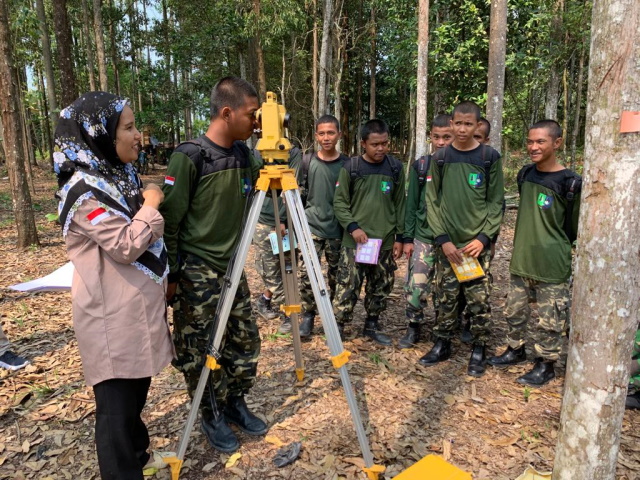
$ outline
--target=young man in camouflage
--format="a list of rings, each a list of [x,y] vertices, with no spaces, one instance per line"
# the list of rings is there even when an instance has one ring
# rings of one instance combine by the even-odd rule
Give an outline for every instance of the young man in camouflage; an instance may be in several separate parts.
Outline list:
[[[507,337],[508,346],[504,354],[489,358],[489,363],[497,367],[505,367],[526,361],[524,336],[530,316],[528,301],[532,291],[537,299],[539,320],[532,334],[536,359],[532,370],[518,378],[516,382],[536,387],[543,385],[555,378],[554,363],[559,357],[568,325],[570,308],[569,279],[571,272],[571,248],[576,235],[579,211],[581,179],[579,175],[565,168],[557,162],[556,151],[562,146],[562,130],[558,123],[552,120],[543,120],[533,125],[528,132],[527,150],[533,163],[522,168],[518,174],[520,197],[510,270],[510,286],[504,313],[509,326]]]
[[[427,155],[420,158],[413,163],[409,171],[409,184],[407,194],[405,211],[404,244],[403,251],[408,260],[408,281],[405,286],[406,300],[407,301],[405,310],[408,323],[407,333],[397,342],[400,349],[410,348],[420,341],[420,329],[424,319],[424,309],[427,305],[428,296],[433,293],[434,311],[437,304],[436,296],[433,290],[434,265],[435,257],[433,247],[433,234],[426,220],[426,208],[425,189],[430,180],[428,173],[432,155]],[[435,152],[448,145],[452,142],[453,138],[450,125],[451,115],[441,114],[436,116],[432,122],[430,134],[431,143]]]
[[[491,317],[489,303],[489,285],[490,247],[491,239],[497,234],[503,215],[502,208],[504,193],[502,166],[499,153],[490,147],[480,144],[473,136],[481,117],[479,107],[474,102],[463,102],[454,108],[451,123],[454,139],[452,144],[442,149],[433,156],[431,166],[432,185],[427,190],[427,221],[433,232],[436,246],[436,280],[439,297],[439,315],[434,332],[436,341],[431,350],[419,360],[422,365],[431,366],[448,359],[451,354],[451,339],[459,322],[459,292],[463,291],[471,315],[472,351],[467,370],[468,375],[479,376],[484,374],[486,366],[485,345],[489,338]],[[458,282],[452,264],[462,264],[463,256],[476,258],[485,272],[484,277],[462,283]]]
[[[305,206],[305,212],[318,258],[324,253],[327,266],[328,285],[332,302],[334,297],[343,230],[334,213],[333,203],[339,174],[348,157],[338,151],[336,147],[341,136],[341,132],[338,120],[333,115],[323,115],[315,122],[315,139],[321,148],[316,152],[305,154],[298,172],[298,181]],[[300,289],[303,312],[300,327],[300,337],[307,337],[312,334],[317,308],[305,263],[300,262]]]
[[[280,316],[282,321],[278,329],[278,333],[287,333],[291,331],[290,318],[279,312],[279,306],[284,303],[284,288],[279,255],[273,253],[269,235],[275,231],[275,216],[272,197],[269,193],[265,199],[254,234],[253,242],[256,247],[255,264],[258,272],[265,286],[264,290],[256,302],[256,312],[266,320],[271,320]],[[291,147],[289,158],[289,166],[295,170],[301,162],[302,153],[298,147]],[[287,217],[282,197],[278,197],[280,223],[279,227],[284,237]],[[261,159],[259,152],[254,150],[256,158]],[[287,251],[285,258],[289,255]]]
[[[256,89],[238,77],[225,77],[217,83],[211,94],[211,122],[205,135],[180,145],[171,156],[163,189],[165,199],[160,209],[165,221],[165,239],[169,255],[170,272],[167,299],[173,300],[174,340],[177,356],[174,366],[184,374],[189,394],[192,398],[200,376],[206,348],[229,261],[239,241],[245,207],[261,166],[244,143],[256,126],[254,114],[259,107]],[[215,394],[215,403],[207,387],[201,406],[202,428],[212,447],[224,452],[233,452],[240,446],[236,437],[227,422],[235,423],[242,431],[252,435],[263,435],[267,430],[266,424],[248,410],[244,397],[255,381],[260,344],[259,328],[251,314],[250,293],[244,274],[239,285],[220,350],[222,357],[219,361],[221,368],[211,373]]]
[[[366,278],[364,307],[367,313],[363,335],[382,345],[391,345],[391,339],[379,331],[379,316],[386,308],[386,299],[393,289],[394,273],[397,268],[396,261],[402,254],[405,195],[401,162],[387,154],[389,150],[389,132],[387,124],[381,120],[373,119],[365,123],[361,130],[361,145],[365,153],[361,156],[351,158],[340,171],[334,201],[334,209],[336,217],[344,229],[333,309],[342,337],[345,324],[350,321],[363,283]],[[382,240],[377,264],[356,263],[356,248],[358,244],[366,244],[369,238]]]

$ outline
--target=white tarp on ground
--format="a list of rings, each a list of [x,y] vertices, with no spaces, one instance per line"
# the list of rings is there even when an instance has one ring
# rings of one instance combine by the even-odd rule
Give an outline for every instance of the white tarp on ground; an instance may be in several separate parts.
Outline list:
[[[74,269],[72,262],[68,262],[68,263],[46,276],[38,279],[10,286],[9,288],[15,290],[25,292],[52,291],[67,291],[71,289],[72,280]]]

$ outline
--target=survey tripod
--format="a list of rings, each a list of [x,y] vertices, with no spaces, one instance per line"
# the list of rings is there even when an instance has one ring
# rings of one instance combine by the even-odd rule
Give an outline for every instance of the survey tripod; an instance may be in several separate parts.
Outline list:
[[[377,480],[385,468],[380,465],[375,465],[346,365],[351,354],[344,349],[334,315],[329,294],[322,273],[320,262],[316,253],[293,170],[288,167],[289,152],[291,145],[284,133],[288,122],[288,115],[282,105],[278,104],[274,93],[268,91],[266,100],[255,114],[261,125],[261,136],[256,147],[264,159],[265,168],[260,171],[255,194],[248,202],[249,212],[246,217],[240,241],[229,264],[213,322],[203,367],[176,455],[164,459],[171,467],[172,480],[178,480],[190,436],[211,371],[219,368],[220,353],[218,349],[225,334],[228,319],[258,220],[261,208],[269,190],[273,198],[281,269],[286,303],[281,309],[291,318],[297,379],[302,380],[304,373],[299,332],[298,315],[301,310],[297,286],[295,249],[294,244],[296,240],[306,266],[319,314],[321,318],[333,366],[338,370],[352,418],[365,465],[363,469],[369,480]],[[290,246],[290,265],[285,261],[277,200],[277,193],[281,189],[285,203],[289,228]]]

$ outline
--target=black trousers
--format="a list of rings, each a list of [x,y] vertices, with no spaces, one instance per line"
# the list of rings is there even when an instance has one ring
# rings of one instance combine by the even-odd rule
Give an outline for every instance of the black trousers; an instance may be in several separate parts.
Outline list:
[[[93,387],[96,401],[96,418],[95,439],[100,473],[103,480],[144,480],[142,471],[150,456],[147,450],[149,446],[149,437],[147,429],[140,416],[146,402],[151,377],[137,379],[112,379],[101,382]]]

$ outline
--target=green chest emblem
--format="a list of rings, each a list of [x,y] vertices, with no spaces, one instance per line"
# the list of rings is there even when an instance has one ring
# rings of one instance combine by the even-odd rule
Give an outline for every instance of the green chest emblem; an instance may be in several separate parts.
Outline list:
[[[481,173],[469,173],[468,179],[468,183],[471,187],[476,188],[480,187],[484,182],[484,175]]]
[[[385,194],[389,194],[391,191],[391,182],[385,181],[381,181],[381,191]]]
[[[553,200],[554,200],[552,196],[549,196],[543,193],[539,193],[537,199],[537,203],[539,207],[543,210],[546,210],[550,208],[553,204]]]

